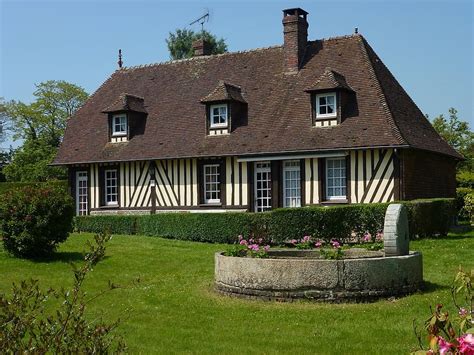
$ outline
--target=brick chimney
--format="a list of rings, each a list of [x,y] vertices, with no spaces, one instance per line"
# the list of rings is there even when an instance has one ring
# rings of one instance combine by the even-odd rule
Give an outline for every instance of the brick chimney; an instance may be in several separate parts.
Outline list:
[[[198,39],[192,43],[193,53],[193,57],[202,56],[211,54],[211,50],[209,42],[203,39]]]
[[[297,72],[301,67],[307,44],[307,31],[308,27],[307,16],[308,13],[304,10],[300,8],[289,9],[283,10],[283,20],[282,20],[284,31],[284,55],[287,71],[292,72]]]

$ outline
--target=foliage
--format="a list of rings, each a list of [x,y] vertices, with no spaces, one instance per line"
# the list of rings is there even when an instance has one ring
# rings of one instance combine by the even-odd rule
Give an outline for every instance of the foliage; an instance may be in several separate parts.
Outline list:
[[[223,38],[217,39],[217,37],[205,30],[196,33],[192,30],[184,29],[176,29],[175,33],[170,32],[168,38],[166,41],[171,59],[178,59],[191,58],[193,55],[192,43],[197,40],[202,38],[209,43],[210,50],[210,54],[219,54],[227,52],[227,46]]]
[[[51,186],[56,188],[61,189],[65,192],[69,191],[68,190],[68,184],[67,180],[49,180],[51,181],[39,183],[41,182],[4,182],[0,183],[0,196],[8,191],[30,186],[31,187],[40,187]]]
[[[40,289],[38,280],[22,281],[18,284],[13,283],[12,296],[8,297],[0,293],[0,347],[4,353],[33,353],[37,354],[56,353],[95,353],[122,352],[126,350],[125,344],[122,340],[110,334],[117,327],[118,321],[108,325],[103,320],[91,322],[84,317],[87,305],[98,296],[90,298],[82,289],[87,275],[105,255],[105,243],[110,239],[109,235],[103,233],[95,236],[95,245],[89,243],[89,252],[84,259],[84,263],[80,268],[73,265],[74,283],[72,289],[57,291],[51,288],[46,291]],[[48,313],[46,306],[51,299],[59,301],[59,306]],[[115,285],[109,284],[109,289],[117,288]]]
[[[469,220],[469,215],[465,207],[465,199],[468,194],[474,193],[474,189],[465,187],[458,187],[456,190],[456,207],[457,215],[460,220]]]
[[[332,207],[310,207],[277,209],[270,212],[260,213],[161,213],[153,215],[139,216],[90,216],[76,217],[75,230],[85,232],[96,232],[108,227],[116,234],[139,234],[185,240],[219,243],[235,243],[237,235],[249,236],[267,239],[271,237],[274,243],[281,244],[293,239],[297,240],[303,235],[327,241],[337,238],[340,240],[357,238],[362,239],[367,233],[375,237],[383,228],[385,213],[388,204],[368,204],[366,205],[351,205]],[[455,216],[454,199],[434,199],[432,200],[417,200],[403,203],[407,206],[412,237],[422,237],[446,234]]]
[[[474,294],[473,290],[474,274],[474,268],[469,274],[460,269],[456,276],[451,290],[453,302],[457,310],[457,314],[453,319],[448,312],[442,312],[443,305],[437,304],[429,319],[424,322],[424,328],[428,335],[428,352],[436,354],[474,354]],[[419,353],[427,353],[423,345],[421,333],[418,333],[415,326],[415,333],[418,339],[421,350]]]
[[[461,170],[457,172],[456,177],[457,182],[459,187],[468,188],[474,189],[474,171],[462,170]]]
[[[407,207],[407,211],[409,223],[410,238],[418,238],[440,236],[446,236],[455,219],[456,213],[456,203],[455,199],[441,198],[436,199],[425,199],[415,200],[402,203]]]
[[[0,147],[0,182],[4,182],[5,180],[5,176],[3,170],[11,161],[12,155],[12,150],[6,151],[2,151]]]
[[[466,195],[464,199],[464,210],[472,226],[473,224],[474,226],[474,191]]]
[[[66,169],[49,165],[53,160],[57,153],[57,149],[41,139],[35,140],[28,140],[19,148],[13,153],[12,160],[9,164],[4,167],[3,172],[8,182],[9,181],[25,182],[46,181],[53,179],[64,179],[67,177],[66,173]]]
[[[48,166],[53,160],[64,134],[67,121],[84,103],[89,95],[80,87],[63,81],[50,80],[36,85],[36,89],[33,94],[36,99],[30,104],[26,104],[20,101],[13,100],[1,103],[0,108],[3,112],[8,130],[12,132],[14,140],[24,140],[23,146],[14,152],[11,163],[3,171],[9,181],[45,181],[51,178],[65,178],[65,173],[63,169]]]
[[[453,108],[449,108],[449,118],[447,119],[442,114],[435,118],[433,120],[432,124],[435,129],[448,143],[462,154],[466,159],[465,161],[459,164],[459,169],[474,172],[474,134],[471,130],[468,122],[460,120],[457,115],[457,110]]]
[[[2,195],[0,203],[0,229],[2,233],[4,248],[13,255],[20,257],[31,258],[46,257],[53,253],[58,243],[64,242],[72,229],[72,221],[74,213],[73,199],[63,189],[50,186],[28,186],[23,188],[13,189]]]
[[[333,240],[330,242],[331,248],[326,248],[320,247],[320,252],[321,256],[325,259],[335,260],[339,260],[343,258],[344,256],[344,252],[341,247],[341,245],[337,240]]]
[[[231,246],[227,249],[224,255],[228,256],[239,257],[243,257],[247,256],[257,258],[267,258],[270,247],[269,243],[263,238],[254,238],[252,237],[247,240],[242,235],[238,235],[238,243]]]

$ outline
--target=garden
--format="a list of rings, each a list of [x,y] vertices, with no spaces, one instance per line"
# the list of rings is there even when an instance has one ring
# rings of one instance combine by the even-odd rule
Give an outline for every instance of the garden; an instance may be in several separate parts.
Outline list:
[[[241,299],[219,295],[214,288],[214,254],[219,251],[256,249],[255,245],[261,245],[264,253],[266,243],[243,238],[252,234],[256,237],[271,234],[272,249],[280,246],[318,250],[318,243],[325,244],[334,259],[349,241],[341,237],[360,238],[367,248],[377,247],[385,207],[381,205],[342,208],[279,210],[269,214],[231,214],[219,216],[182,214],[117,217],[86,217],[75,220],[75,232],[67,236],[67,226],[52,233],[54,239],[39,257],[31,254],[29,234],[19,232],[27,230],[46,236],[46,221],[55,220],[57,214],[73,219],[64,196],[56,193],[56,188],[37,188],[3,199],[1,211],[4,243],[0,251],[0,306],[0,320],[12,319],[26,329],[41,330],[50,336],[57,349],[74,346],[74,335],[93,348],[133,352],[262,353],[406,353],[428,346],[425,328],[427,319],[451,332],[443,317],[443,311],[449,311],[454,331],[459,334],[458,318],[462,317],[452,299],[452,286],[460,265],[467,272],[474,268],[474,232],[467,225],[448,231],[441,221],[449,219],[445,212],[452,201],[432,201],[407,204],[412,229],[418,232],[409,248],[423,253],[424,289],[405,297],[383,298],[371,303],[347,303],[329,304],[307,301],[281,302]],[[320,224],[341,219],[344,214],[346,222],[337,224],[338,242]],[[31,295],[44,295],[50,288],[55,290],[35,309]],[[7,322],[0,329],[0,345],[12,333]],[[18,333],[24,339],[40,339],[35,332]],[[431,214],[432,223],[424,227],[422,220]],[[21,280],[37,279],[32,288]],[[11,302],[19,299],[29,299],[29,304]],[[18,207],[5,210],[5,201]],[[44,205],[58,203],[53,212]],[[37,327],[42,319],[51,326]],[[103,229],[112,229],[113,236],[103,233]],[[433,321],[431,317],[437,311],[440,315]],[[444,304],[443,309],[438,311],[437,304]],[[21,238],[8,238],[15,233]],[[237,230],[244,234],[239,240]],[[17,309],[10,305],[21,304]]]

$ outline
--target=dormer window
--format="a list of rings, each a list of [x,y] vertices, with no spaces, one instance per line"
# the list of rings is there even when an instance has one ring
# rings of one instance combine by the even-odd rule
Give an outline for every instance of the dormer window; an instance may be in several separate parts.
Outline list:
[[[228,108],[227,104],[222,104],[218,105],[211,105],[210,108],[210,128],[224,128],[228,126]]]
[[[337,117],[337,116],[336,93],[333,92],[331,93],[316,94],[316,118],[320,118]]]
[[[122,136],[127,134],[127,116],[124,114],[120,114],[118,115],[114,115],[112,121],[112,136]]]

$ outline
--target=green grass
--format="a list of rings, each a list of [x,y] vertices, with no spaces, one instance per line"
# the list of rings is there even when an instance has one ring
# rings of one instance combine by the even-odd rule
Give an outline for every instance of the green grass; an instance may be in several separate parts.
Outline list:
[[[459,265],[467,269],[474,268],[474,232],[452,234],[449,238],[414,241],[410,249],[423,251],[424,261],[424,277],[429,286],[425,292],[394,300],[383,300],[368,304],[316,304],[304,301],[289,303],[254,301],[224,297],[213,293],[214,252],[222,250],[224,246],[137,236],[114,236],[108,246],[106,259],[100,263],[88,277],[85,287],[89,293],[94,294],[105,288],[108,280],[121,284],[127,284],[139,275],[141,283],[132,289],[118,289],[106,294],[88,309],[87,314],[92,319],[100,315],[112,321],[119,317],[124,318],[117,332],[123,336],[131,353],[183,353],[352,353],[406,353],[417,346],[411,323],[415,317],[420,323],[429,316],[429,306],[438,303],[451,304],[449,287]],[[59,250],[56,260],[49,262],[34,262],[12,258],[0,248],[0,292],[9,292],[12,283],[30,277],[38,279],[43,287],[59,287],[72,285],[72,275],[68,261],[79,261],[89,234],[73,234]]]

